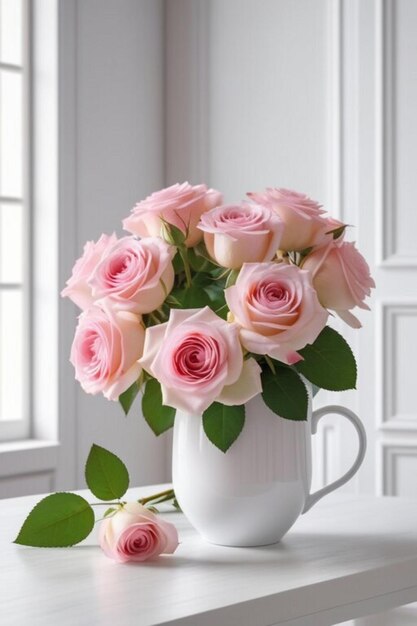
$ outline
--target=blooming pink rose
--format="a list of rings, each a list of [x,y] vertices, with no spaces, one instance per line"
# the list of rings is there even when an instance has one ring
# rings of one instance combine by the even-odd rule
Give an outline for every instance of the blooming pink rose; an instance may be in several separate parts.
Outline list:
[[[259,262],[270,261],[278,250],[284,225],[276,214],[269,209],[258,205],[242,202],[241,204],[219,206],[202,215],[198,228],[204,232],[204,240],[210,256],[221,266],[232,269],[238,269],[246,262]]]
[[[174,279],[174,272],[172,261],[176,249],[158,237],[139,240],[134,237],[128,236],[118,241],[98,266],[89,281],[95,299],[108,298],[119,308],[133,311],[142,314],[148,313],[159,307],[173,287]]]
[[[75,377],[87,393],[95,394],[102,392],[107,399],[114,400],[137,380],[142,370],[138,360],[142,355],[145,331],[139,316],[127,311],[116,311],[106,306],[100,307],[95,305],[80,315],[71,350],[70,360],[75,369]]]
[[[83,255],[76,262],[73,268],[71,278],[67,281],[67,285],[61,292],[61,297],[68,297],[78,306],[84,310],[93,304],[94,300],[91,287],[88,282],[97,266],[117,241],[115,233],[110,236],[103,234],[96,243],[90,241],[85,244]]]
[[[202,234],[197,225],[203,213],[220,204],[222,200],[222,194],[215,190],[209,189],[203,184],[193,186],[186,182],[181,184],[177,184],[153,193],[134,207],[130,215],[123,222],[123,229],[141,237],[154,236],[159,236],[161,232],[161,218],[179,228],[184,234],[188,228],[188,236],[186,242],[187,247],[191,247],[197,244],[202,238]]]
[[[327,224],[322,216],[324,212],[319,204],[305,195],[291,190],[274,188],[267,188],[265,192],[257,193],[252,192],[247,194],[252,200],[261,205],[268,207],[277,213],[285,225],[280,245],[281,249],[288,251],[301,251],[316,244],[318,240],[322,237],[323,227]]]
[[[254,359],[243,360],[242,348],[239,341],[239,329],[237,324],[230,324],[218,317],[209,307],[202,309],[191,309],[187,310],[171,309],[169,322],[147,328],[143,356],[140,362],[147,371],[161,383],[163,403],[190,414],[200,415],[215,401],[230,405],[242,405],[261,391],[260,368]]]
[[[361,328],[360,321],[349,311],[356,306],[365,309],[370,309],[364,302],[365,297],[370,295],[370,290],[375,287],[375,283],[370,274],[370,270],[368,265],[353,243],[339,239],[331,241],[326,247],[321,247],[309,254],[303,264],[303,269],[310,271],[312,275],[313,283],[321,303],[324,307],[334,310],[344,321],[354,328]]]
[[[310,274],[294,265],[266,263],[264,264],[244,264],[240,272],[236,284],[225,290],[226,301],[235,321],[241,326],[240,335],[242,344],[248,351],[258,354],[265,354],[288,364],[294,364],[303,358],[296,351],[313,342],[326,324],[328,313],[320,304],[315,290],[312,285]]]
[[[138,502],[128,502],[112,516],[104,519],[101,523],[99,534],[99,542],[105,554],[109,557],[119,562],[135,561],[140,562],[154,558],[161,554],[172,554],[178,546],[178,534],[175,526],[156,515]]]

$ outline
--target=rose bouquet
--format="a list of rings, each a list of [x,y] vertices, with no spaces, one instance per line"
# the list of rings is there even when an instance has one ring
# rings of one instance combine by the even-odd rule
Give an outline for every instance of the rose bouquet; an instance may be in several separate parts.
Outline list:
[[[103,393],[109,400],[118,400],[127,414],[138,393],[142,391],[142,413],[157,436],[173,426],[176,409],[202,418],[205,432],[214,445],[226,452],[244,426],[245,403],[259,393],[268,407],[283,418],[298,420],[306,419],[308,398],[301,374],[317,388],[340,390],[356,387],[355,359],[343,338],[327,324],[330,311],[355,329],[361,326],[351,309],[368,307],[364,302],[374,284],[367,264],[352,242],[345,240],[346,225],[328,216],[317,202],[298,192],[270,188],[260,193],[248,193],[248,200],[237,204],[223,204],[221,193],[202,185],[180,184],[158,191],[136,205],[122,225],[130,234],[121,238],[104,235],[95,243],[88,241],[62,293],[82,308],[71,352],[76,378],[87,393]]]
[[[312,382],[314,392],[320,388],[337,391],[356,387],[356,364],[349,346],[340,334],[327,325],[329,315],[337,315],[354,329],[361,324],[351,311],[356,307],[367,309],[365,300],[374,284],[367,263],[353,244],[345,239],[346,225],[326,215],[321,206],[303,194],[279,188],[248,194],[249,201],[224,206],[221,193],[202,185],[192,186],[186,183],[158,191],[136,205],[122,225],[130,234],[119,239],[115,234],[87,243],[61,295],[69,297],[81,310],[70,355],[76,378],[87,393],[103,393],[108,400],[118,400],[127,415],[140,391],[142,395],[142,414],[157,436],[173,426],[177,410],[203,421],[204,432],[215,447],[226,453],[245,426],[245,404],[259,393],[271,411],[288,420],[307,420],[309,402],[305,380]],[[95,444],[88,457],[85,474],[87,485],[99,502],[90,503],[75,493],[54,493],[37,504],[24,523],[15,543],[36,546],[68,546],[83,540],[95,526],[93,506],[107,504],[100,531],[100,542],[105,554],[119,561],[142,561],[164,553],[171,554],[179,544],[175,527],[156,516],[156,505],[170,500],[178,508],[172,489],[131,503],[122,500],[129,484],[128,471],[119,458]]]

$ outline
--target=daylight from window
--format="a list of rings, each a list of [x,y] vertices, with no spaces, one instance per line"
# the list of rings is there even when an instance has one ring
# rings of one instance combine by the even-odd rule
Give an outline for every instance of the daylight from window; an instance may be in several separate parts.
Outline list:
[[[0,437],[16,435],[19,427],[21,435],[23,423],[27,420],[24,392],[27,383],[27,366],[29,359],[28,322],[29,318],[27,273],[25,265],[28,260],[27,253],[26,233],[30,227],[29,220],[27,190],[27,164],[25,160],[28,154],[28,74],[25,6],[23,0],[0,0]]]

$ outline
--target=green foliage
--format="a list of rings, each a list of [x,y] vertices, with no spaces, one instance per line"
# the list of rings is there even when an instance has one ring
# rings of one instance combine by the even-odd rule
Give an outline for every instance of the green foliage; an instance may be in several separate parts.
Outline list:
[[[145,419],[150,427],[157,436],[169,429],[173,426],[176,410],[173,408],[162,404],[162,395],[160,383],[156,379],[152,378],[147,381],[142,400],[142,411]]]
[[[219,267],[211,260],[205,247],[203,243],[197,245],[195,248],[188,249],[188,257],[191,267],[195,272],[210,273]]]
[[[46,497],[37,504],[28,515],[15,541],[18,544],[37,547],[68,547],[78,543],[88,536],[94,526],[94,513],[91,506],[85,499],[78,495],[70,493],[56,493]]]
[[[245,419],[245,409],[244,405],[234,406],[228,406],[215,402],[203,413],[203,428],[209,440],[218,448],[222,451],[226,452],[239,435],[244,425]]]
[[[303,356],[304,360],[299,362],[295,365],[296,369],[315,385],[326,390],[337,391],[352,389],[356,388],[356,382],[357,374],[355,358],[349,346],[343,337],[336,331],[330,327],[326,326],[317,338],[314,343],[298,351]]]
[[[282,366],[276,361],[272,361],[275,373],[268,367],[264,368],[261,376],[262,380],[262,396],[265,403],[274,413],[284,418],[291,420],[306,420],[308,409],[308,396],[306,388],[302,380],[296,371],[286,366]]]
[[[179,274],[184,271],[184,264],[180,252],[179,254],[178,250],[174,257],[173,261],[173,265],[175,274]]]
[[[118,400],[123,409],[126,416],[127,416],[129,412],[140,389],[140,384],[136,380],[128,389],[119,396]]]
[[[180,246],[184,245],[187,235],[181,229],[174,225],[167,222],[161,218],[162,224],[161,232],[161,236],[171,245]]]
[[[239,270],[230,270],[230,272],[228,274],[226,281],[225,288],[227,288],[234,285],[236,282],[239,275]]]
[[[173,290],[170,295],[177,301],[177,304],[173,303],[170,308],[181,308],[185,309],[194,308],[201,308],[210,305],[210,298],[205,289],[195,282],[189,287],[184,286]]]
[[[109,451],[93,443],[86,463],[85,472],[85,476],[87,484],[92,493],[98,498],[105,501],[122,498],[129,486],[129,475],[126,467],[122,461],[115,455]]]

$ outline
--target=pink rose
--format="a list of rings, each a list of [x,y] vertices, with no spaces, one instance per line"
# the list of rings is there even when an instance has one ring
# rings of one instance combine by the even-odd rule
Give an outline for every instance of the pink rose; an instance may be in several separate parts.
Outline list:
[[[159,307],[173,287],[174,279],[174,272],[172,260],[176,249],[158,237],[139,240],[129,236],[121,238],[97,267],[89,282],[95,299],[110,298],[113,304],[120,308],[143,314],[151,312]]]
[[[240,204],[217,207],[202,215],[198,228],[204,232],[204,241],[210,256],[221,266],[232,269],[238,269],[246,262],[259,262],[270,261],[278,250],[284,226],[279,217],[268,208],[243,202]]]
[[[326,224],[325,219],[321,216],[324,212],[319,204],[303,194],[291,190],[274,188],[267,188],[265,192],[257,193],[252,192],[247,194],[254,202],[269,208],[277,213],[285,225],[280,245],[281,249],[288,251],[301,251],[316,244],[318,240],[322,237],[323,228]]]
[[[181,184],[177,184],[153,193],[134,207],[130,215],[123,222],[123,229],[141,237],[154,236],[159,236],[161,232],[161,217],[167,222],[176,226],[185,233],[188,228],[188,236],[186,242],[187,247],[191,247],[197,244],[202,238],[202,233],[198,230],[197,225],[202,214],[221,203],[223,194],[215,190],[209,189],[204,184],[193,186],[186,182]]]
[[[117,241],[115,233],[110,236],[103,234],[96,243],[90,241],[85,244],[83,255],[76,262],[73,268],[71,278],[67,281],[67,285],[61,292],[61,297],[68,297],[78,306],[84,310],[93,304],[94,300],[92,293],[91,287],[88,282],[97,266]]]
[[[235,321],[241,326],[240,336],[242,344],[248,351],[258,354],[265,354],[288,364],[294,364],[303,358],[296,351],[313,342],[326,324],[328,313],[320,304],[311,281],[311,275],[294,265],[268,263],[264,264],[244,264],[240,272],[236,284],[225,290],[226,301]]]
[[[242,405],[261,391],[260,368],[254,359],[243,360],[242,348],[239,341],[239,327],[235,324],[230,324],[220,318],[209,307],[202,309],[193,309],[187,310],[171,309],[169,322],[147,328],[143,356],[140,362],[146,370],[160,382],[164,404],[194,415],[200,415],[215,401],[230,405]]]
[[[332,241],[325,247],[321,247],[309,254],[303,262],[303,269],[308,270],[312,275],[313,284],[317,292],[320,301],[323,306],[333,310],[347,323],[354,328],[361,328],[359,320],[349,311],[356,306],[370,310],[364,302],[365,297],[370,295],[370,290],[375,287],[375,283],[370,274],[370,270],[368,265],[353,243],[338,239]]]
[[[334,232],[339,231],[340,233],[337,238],[340,241],[342,241],[345,235],[347,225],[340,221],[330,216],[324,218],[325,223],[322,230],[318,235],[314,246],[315,250],[316,248],[325,246],[329,245],[334,238]]]
[[[99,534],[99,541],[105,555],[119,562],[135,561],[140,562],[154,558],[161,554],[172,554],[178,546],[178,534],[175,526],[156,515],[138,502],[128,502],[112,516],[105,519],[101,522]]]
[[[95,394],[102,392],[107,399],[114,400],[137,380],[142,370],[138,360],[142,355],[145,331],[139,316],[127,311],[115,311],[103,304],[103,308],[95,305],[80,315],[71,350],[70,360],[75,369],[75,377],[87,393]]]

